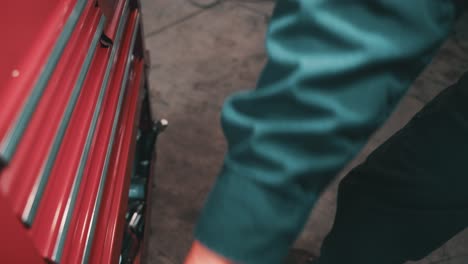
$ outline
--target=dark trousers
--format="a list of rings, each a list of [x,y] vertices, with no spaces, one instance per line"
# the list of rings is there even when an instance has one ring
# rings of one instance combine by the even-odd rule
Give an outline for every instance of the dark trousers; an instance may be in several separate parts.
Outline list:
[[[441,93],[418,113],[409,123],[371,154],[365,162],[350,172],[342,181],[339,188],[337,214],[333,228],[324,243],[318,264],[399,264],[409,260],[421,259],[442,245],[448,240],[468,226],[468,72],[461,80]]]

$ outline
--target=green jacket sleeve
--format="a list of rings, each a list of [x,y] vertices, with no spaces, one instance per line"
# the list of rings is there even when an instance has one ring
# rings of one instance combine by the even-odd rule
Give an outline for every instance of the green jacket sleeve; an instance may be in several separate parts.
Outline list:
[[[430,61],[433,54],[449,32],[455,12],[452,2],[440,0],[352,0],[278,0],[268,32],[266,45],[269,59],[255,90],[236,94],[226,101],[222,113],[222,124],[229,148],[220,175],[208,198],[196,230],[196,238],[207,247],[233,260],[248,264],[269,264],[280,263],[301,230],[314,204],[324,187],[360,149],[374,130],[384,121],[415,78]]]

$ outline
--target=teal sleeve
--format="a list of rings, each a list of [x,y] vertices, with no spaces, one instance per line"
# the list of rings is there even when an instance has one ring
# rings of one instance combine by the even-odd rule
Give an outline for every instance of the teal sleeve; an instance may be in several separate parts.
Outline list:
[[[228,150],[218,179],[208,198],[196,230],[196,237],[202,244],[228,258],[246,264],[279,264],[303,227],[312,207],[323,189],[337,173],[360,149],[374,130],[386,119],[414,79],[427,64],[448,33],[453,22],[455,11],[451,1],[432,0],[278,0],[268,32],[266,44],[269,59],[255,90],[239,93],[226,100],[222,113],[222,124],[228,144]]]

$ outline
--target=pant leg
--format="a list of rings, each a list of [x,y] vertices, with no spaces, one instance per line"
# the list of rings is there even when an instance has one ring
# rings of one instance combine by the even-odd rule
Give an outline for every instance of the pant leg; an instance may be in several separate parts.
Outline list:
[[[322,264],[398,264],[410,260],[418,260],[429,254],[467,226],[468,222],[468,72],[460,81],[440,94],[421,111],[402,129],[371,154],[365,162],[350,172],[342,181],[339,188],[337,213],[335,223],[322,248],[321,256],[317,263]]]

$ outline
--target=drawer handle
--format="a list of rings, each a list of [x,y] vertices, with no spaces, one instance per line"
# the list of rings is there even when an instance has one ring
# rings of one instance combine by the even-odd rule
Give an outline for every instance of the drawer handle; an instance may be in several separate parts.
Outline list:
[[[104,28],[105,21],[105,17],[101,16],[97,29],[92,39],[89,52],[86,56],[71,95],[53,142],[50,148],[47,159],[39,174],[38,178],[37,178],[32,191],[28,198],[27,203],[22,215],[22,222],[28,226],[31,226],[36,215],[39,204],[41,200],[51,172],[64,137],[66,131],[80,94],[99,42],[102,33]]]
[[[129,51],[125,67],[124,76],[121,84],[120,91],[117,108],[114,117],[109,144],[108,145],[106,153],[104,167],[102,171],[98,189],[97,197],[95,202],[95,206],[93,210],[92,217],[91,227],[86,240],[85,249],[82,263],[87,263],[91,252],[91,248],[97,222],[106,180],[108,170],[116,133],[118,127],[119,117],[121,113],[124,96],[130,71],[130,67],[133,61],[132,59],[134,46],[139,24],[139,14],[137,14],[135,20],[136,22],[133,29]]]
[[[67,207],[64,216],[65,220],[61,222],[57,241],[53,251],[52,260],[58,262],[62,255],[71,219],[80,187],[82,178],[85,170],[86,164],[93,140],[104,99],[106,94],[111,72],[114,65],[115,58],[120,46],[120,42],[124,28],[124,26],[128,16],[128,1],[127,1],[124,8],[125,8],[124,14],[121,18],[116,36],[116,43],[112,47],[111,53],[106,68],[102,85],[99,93],[96,107],[91,121],[91,125],[87,135],[85,145],[80,160],[75,178],[72,187],[71,193],[67,203]]]

